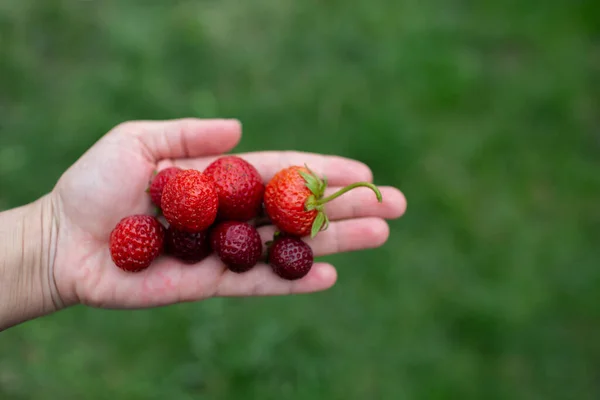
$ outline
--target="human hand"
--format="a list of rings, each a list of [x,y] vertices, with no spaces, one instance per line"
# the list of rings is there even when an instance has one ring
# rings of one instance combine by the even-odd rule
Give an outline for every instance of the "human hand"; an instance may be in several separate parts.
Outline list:
[[[134,214],[150,214],[153,208],[146,190],[152,172],[172,166],[202,170],[222,153],[232,150],[241,138],[241,126],[237,120],[211,120],[183,119],[166,121],[138,121],[124,123],[114,128],[83,155],[60,179],[51,195],[55,219],[59,227],[48,272],[55,287],[51,291],[58,293],[63,306],[78,304],[107,308],[144,308],[205,299],[214,296],[280,295],[321,291],[331,287],[338,277],[332,264],[316,262],[308,275],[297,281],[286,281],[275,275],[266,264],[259,264],[250,271],[240,274],[229,271],[214,254],[193,266],[169,257],[160,257],[146,270],[136,273],[129,273],[116,268],[110,256],[108,242],[110,233],[121,218]],[[314,239],[306,239],[316,257],[320,256],[381,246],[388,239],[389,229],[385,219],[401,217],[406,207],[404,196],[395,188],[381,187],[383,202],[379,204],[369,189],[357,189],[328,204],[326,210],[331,220],[329,228]],[[295,152],[257,152],[238,155],[252,163],[258,170],[266,183],[277,171],[286,166],[308,164],[317,174],[327,176],[331,192],[352,182],[373,180],[370,169],[360,162],[339,157]],[[258,228],[264,242],[273,236],[274,226]]]

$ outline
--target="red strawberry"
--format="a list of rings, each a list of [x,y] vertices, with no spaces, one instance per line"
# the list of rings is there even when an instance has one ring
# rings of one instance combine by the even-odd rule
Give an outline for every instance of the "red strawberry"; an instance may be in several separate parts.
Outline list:
[[[196,233],[190,233],[177,230],[170,225],[166,232],[165,241],[165,249],[167,253],[187,263],[196,263],[201,261],[211,253],[209,238],[207,231],[203,231]]]
[[[295,280],[306,276],[312,267],[314,259],[311,247],[299,238],[286,236],[282,236],[274,240],[269,249],[269,256],[268,260],[274,272],[283,279],[290,280]]]
[[[163,191],[161,204],[163,214],[168,223],[176,229],[192,233],[200,232],[205,230],[215,221],[218,207],[218,196],[212,179],[198,171],[189,169],[182,171],[170,179],[165,186]]]
[[[204,174],[214,179],[219,199],[218,220],[226,220],[247,221],[257,216],[261,212],[264,189],[264,185],[261,176],[254,166],[240,157],[234,156],[222,156],[212,163],[205,169]]]
[[[111,232],[109,242],[111,257],[116,266],[128,272],[135,272],[143,270],[149,267],[154,260],[162,253],[164,240],[165,230],[162,224],[154,217],[146,215],[133,215],[122,219]]]
[[[162,194],[164,187],[169,180],[178,173],[183,170],[177,167],[169,167],[157,173],[153,178],[150,184],[148,191],[151,197],[152,202],[159,208],[161,207],[161,202]]]
[[[219,224],[213,229],[210,235],[210,240],[212,248],[221,260],[231,271],[241,273],[249,270],[257,264],[262,254],[262,245],[261,238],[256,228],[246,222],[227,221]]]
[[[327,229],[329,221],[324,211],[324,205],[328,202],[357,187],[364,186],[374,191],[380,203],[382,200],[381,193],[375,185],[367,182],[357,182],[346,187],[327,197],[323,198],[327,184],[326,179],[321,179],[307,167],[292,166],[279,171],[267,184],[264,197],[265,209],[267,214],[273,223],[280,231],[300,237],[309,235],[314,238],[319,231]]]

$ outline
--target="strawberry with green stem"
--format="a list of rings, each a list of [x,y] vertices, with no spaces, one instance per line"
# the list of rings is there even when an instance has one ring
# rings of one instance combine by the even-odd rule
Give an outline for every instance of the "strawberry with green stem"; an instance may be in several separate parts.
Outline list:
[[[327,180],[318,176],[306,166],[290,166],[279,171],[269,182],[266,187],[264,197],[265,210],[274,225],[281,231],[290,235],[301,237],[310,235],[313,239],[321,231],[327,229],[329,225],[329,219],[324,210],[327,203],[358,187],[367,187],[375,193],[378,201],[382,203],[382,194],[374,184],[367,182],[357,182],[349,185],[326,197],[324,195],[327,185]]]

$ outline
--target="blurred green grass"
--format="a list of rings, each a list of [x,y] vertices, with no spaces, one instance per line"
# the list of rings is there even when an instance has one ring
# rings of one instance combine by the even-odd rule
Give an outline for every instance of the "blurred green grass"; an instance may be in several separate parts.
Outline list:
[[[593,2],[549,0],[545,2],[373,0],[351,3],[340,1],[119,1],[1,0],[0,5],[0,209],[20,205],[49,191],[61,173],[104,133],[124,120],[222,116],[242,119],[245,137],[237,150],[294,149],[338,154],[363,160],[372,167],[377,183],[400,186],[410,200],[405,218],[392,222],[390,242],[380,249],[328,258],[339,267],[339,283],[330,291],[309,296],[257,299],[220,299],[153,310],[122,312],[76,308],[11,329],[0,336],[0,397],[4,399],[195,399],[597,399],[600,395],[600,230],[599,9]]]

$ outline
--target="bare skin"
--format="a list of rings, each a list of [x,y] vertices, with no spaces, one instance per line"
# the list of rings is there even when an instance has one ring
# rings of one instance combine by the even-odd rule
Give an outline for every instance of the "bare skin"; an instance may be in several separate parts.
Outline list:
[[[109,234],[120,219],[131,214],[152,212],[152,206],[145,190],[153,171],[173,165],[201,170],[221,154],[231,151],[241,138],[241,126],[237,120],[214,120],[182,119],[166,121],[138,121],[121,124],[104,136],[64,173],[52,192],[31,204],[0,213],[0,330],[78,304],[106,308],[148,308],[183,302],[198,301],[216,296],[260,296],[315,292],[329,289],[337,279],[336,269],[330,264],[317,262],[307,276],[297,281],[285,281],[273,274],[267,265],[261,264],[245,274],[230,273],[214,255],[192,266],[161,256],[149,269],[135,274],[123,272],[114,266],[108,250]],[[332,222],[328,229],[309,242],[316,256],[379,247],[387,241],[389,230],[386,220],[400,217],[406,209],[406,201],[401,192],[393,187],[380,187],[384,200],[380,204],[368,189],[357,189],[328,204],[327,212]],[[239,155],[255,165],[266,183],[279,169],[290,165],[306,163],[317,173],[328,177],[331,192],[354,181],[372,181],[372,172],[360,162],[335,156],[293,152],[256,152]],[[264,243],[275,230],[271,225],[259,228]]]

